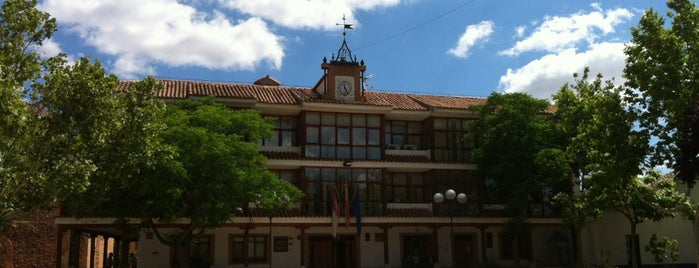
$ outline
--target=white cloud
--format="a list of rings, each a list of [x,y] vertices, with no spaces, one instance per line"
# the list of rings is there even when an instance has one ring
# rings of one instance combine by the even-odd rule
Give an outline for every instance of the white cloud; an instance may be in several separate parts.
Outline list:
[[[596,42],[600,35],[606,35],[614,32],[614,26],[622,23],[634,16],[629,10],[621,8],[603,11],[598,3],[593,3],[592,8],[596,10],[588,13],[584,13],[580,12],[567,17],[546,17],[539,27],[534,30],[531,35],[519,41],[511,48],[501,51],[501,55],[516,56],[523,52],[534,51],[559,52],[572,48],[579,42],[584,41],[591,44]]]
[[[257,17],[233,22],[220,13],[207,14],[197,11],[194,7],[178,3],[174,0],[133,0],[111,1],[78,0],[72,1],[48,0],[40,5],[41,9],[50,13],[61,23],[65,23],[90,45],[95,47],[99,52],[115,56],[114,72],[123,77],[133,77],[154,72],[153,64],[160,63],[172,66],[196,66],[214,69],[252,69],[262,64],[268,64],[273,68],[280,68],[284,54],[282,38],[271,32],[266,23]]]
[[[523,37],[526,30],[526,26],[519,26],[515,28],[516,36],[519,37]]]
[[[499,89],[506,92],[526,92],[537,98],[549,98],[553,93],[557,92],[564,83],[573,81],[573,73],[582,73],[585,67],[589,67],[593,78],[598,72],[604,76],[604,80],[614,79],[615,85],[622,85],[621,75],[623,71],[625,58],[623,43],[600,43],[591,45],[589,50],[578,54],[574,48],[566,49],[558,53],[546,55],[518,69],[508,69],[506,74],[499,79]]]
[[[258,0],[254,1],[248,0],[219,0],[227,7],[240,12],[265,19],[285,27],[300,29],[305,28],[329,30],[336,29],[341,29],[336,25],[344,15],[347,18],[349,23],[357,24],[359,22],[353,20],[353,10],[358,9],[368,10],[376,8],[393,6],[398,4],[401,0]]]
[[[43,40],[42,44],[39,46],[34,46],[33,49],[35,51],[43,58],[47,58],[55,56],[62,52],[62,49],[61,49],[59,44],[52,39],[45,39],[47,40]]]
[[[494,22],[490,21],[483,21],[477,24],[467,26],[466,29],[459,39],[456,47],[449,49],[448,53],[453,55],[457,57],[464,58],[468,57],[469,51],[478,41],[485,40],[493,33]]]

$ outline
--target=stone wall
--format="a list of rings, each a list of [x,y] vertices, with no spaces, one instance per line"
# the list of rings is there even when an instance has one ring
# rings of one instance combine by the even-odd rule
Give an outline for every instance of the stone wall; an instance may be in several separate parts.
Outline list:
[[[57,229],[54,223],[54,219],[57,215],[57,211],[48,211],[40,210],[32,213],[18,213],[16,219],[19,221],[16,227],[10,229],[7,237],[11,240],[14,248],[14,268],[56,267],[56,235]]]

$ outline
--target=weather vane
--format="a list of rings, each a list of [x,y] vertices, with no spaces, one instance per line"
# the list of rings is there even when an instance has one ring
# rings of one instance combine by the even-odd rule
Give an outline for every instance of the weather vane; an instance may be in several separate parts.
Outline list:
[[[350,24],[346,22],[346,18],[344,14],[343,13],[342,21],[343,19],[343,23],[342,24],[338,23],[335,25],[342,25],[343,27],[343,36],[346,36],[346,30],[349,29],[353,29],[353,24]]]

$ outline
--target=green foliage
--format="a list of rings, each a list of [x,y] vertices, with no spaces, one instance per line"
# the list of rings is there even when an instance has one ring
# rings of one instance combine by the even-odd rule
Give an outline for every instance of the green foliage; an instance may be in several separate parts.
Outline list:
[[[604,268],[610,268],[617,267],[613,264],[615,263],[612,252],[610,249],[600,250],[600,259],[601,263],[600,266]]]
[[[633,192],[629,192],[627,187],[636,176],[641,173],[640,167],[647,150],[647,136],[640,132],[634,130],[634,116],[625,109],[621,98],[620,89],[616,88],[612,81],[603,81],[600,74],[593,81],[589,81],[589,68],[585,68],[582,78],[575,74],[575,84],[566,84],[553,96],[557,109],[555,117],[566,138],[566,153],[572,172],[572,176],[580,185],[582,192],[569,195],[559,195],[555,199],[560,206],[566,223],[577,228],[584,226],[587,216],[599,217],[603,211],[626,201]]]
[[[42,161],[37,155],[36,145],[38,129],[34,114],[29,111],[31,107],[26,100],[31,92],[24,87],[26,83],[39,77],[43,62],[33,48],[44,40],[51,37],[56,27],[56,22],[46,13],[35,8],[36,1],[9,0],[2,3],[2,10],[0,14],[0,214],[3,219],[0,223],[0,237],[12,222],[12,212],[18,209],[29,209],[46,206],[46,199],[36,197],[27,193],[35,192],[40,193],[48,189],[40,187],[50,179],[34,167]]]
[[[693,209],[687,197],[677,191],[673,179],[661,176],[657,171],[647,171],[644,177],[639,177],[645,157],[649,151],[649,136],[647,132],[637,130],[635,123],[635,115],[622,100],[622,90],[615,87],[612,81],[602,81],[602,76],[598,75],[594,80],[589,81],[589,69],[586,68],[580,80],[576,74],[576,81],[573,85],[565,84],[554,97],[557,108],[556,117],[567,137],[567,147],[566,152],[570,161],[574,176],[581,185],[580,191],[572,194],[560,194],[554,198],[561,210],[565,223],[577,229],[583,228],[589,216],[595,218],[601,216],[604,211],[614,210],[622,214],[628,221],[631,228],[631,234],[635,235],[636,225],[647,220],[659,220],[681,214],[690,213]],[[633,267],[637,267],[636,258],[631,256]]]
[[[41,70],[41,61],[39,55],[33,49],[44,41],[52,36],[57,27],[56,20],[47,13],[36,9],[37,0],[7,0],[2,3],[2,14],[0,14],[0,61],[1,65],[0,81],[6,82],[16,88],[21,87],[23,83],[37,78]]]
[[[699,26],[699,12],[694,1],[684,0],[671,0],[666,3],[670,10],[667,15],[671,22],[667,24],[664,18],[652,9],[646,11],[638,25],[631,30],[632,40],[625,50],[627,57],[624,75],[627,80],[626,100],[631,104],[632,111],[638,116],[640,127],[649,134],[658,138],[650,158],[649,167],[664,164],[672,165],[676,172],[676,177],[691,187],[699,175],[699,52],[694,48],[699,47],[699,35],[696,30]]]
[[[545,112],[551,107],[546,100],[536,99],[526,94],[520,93],[505,94],[493,93],[484,106],[476,107],[482,119],[472,122],[473,139],[479,142],[473,153],[473,158],[478,167],[477,175],[494,180],[499,190],[499,195],[506,198],[502,200],[510,217],[504,229],[513,239],[513,243],[529,231],[528,217],[530,204],[544,202],[548,195],[563,191],[569,191],[568,176],[570,171],[560,140],[561,134],[554,123],[550,114]],[[515,263],[518,264],[518,252],[515,250]]]
[[[658,263],[662,263],[663,261],[668,260],[676,261],[679,257],[679,246],[677,240],[664,237],[659,241],[655,233],[651,237],[649,241],[648,245],[645,246],[645,250],[651,253],[654,257],[654,261]]]
[[[553,122],[551,116],[544,112],[550,107],[548,101],[536,99],[528,95],[520,93],[507,94],[493,93],[488,99],[486,104],[478,108],[482,119],[475,121],[472,126],[475,139],[479,141],[479,146],[474,150],[473,159],[479,165],[478,175],[487,178],[493,178],[501,191],[501,196],[508,196],[507,200],[502,200],[515,217],[525,216],[527,206],[536,199],[541,199],[545,187],[554,187],[554,191],[564,190],[567,186],[565,181],[569,172],[565,161],[565,157],[557,142],[560,135]]]
[[[272,125],[255,111],[249,110],[233,111],[209,99],[201,101],[181,101],[168,106],[165,116],[165,121],[168,127],[162,134],[163,143],[172,146],[176,154],[175,159],[183,169],[183,177],[176,183],[161,186],[159,191],[177,196],[178,202],[167,202],[154,217],[161,219],[189,218],[194,226],[201,229],[217,227],[229,220],[237,207],[247,208],[249,202],[256,203],[260,208],[279,209],[287,209],[295,205],[301,197],[301,192],[294,186],[277,178],[274,174],[266,169],[266,160],[259,152],[257,142],[270,134]],[[151,200],[155,204],[161,200]]]

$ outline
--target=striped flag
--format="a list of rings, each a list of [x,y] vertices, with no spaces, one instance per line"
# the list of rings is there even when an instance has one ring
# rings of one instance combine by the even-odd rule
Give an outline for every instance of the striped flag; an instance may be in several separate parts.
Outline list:
[[[344,183],[344,206],[345,220],[346,228],[349,228],[350,218],[350,206],[348,188],[348,184],[346,183]]]
[[[332,224],[333,232],[332,234],[335,239],[337,236],[337,228],[340,215],[340,209],[338,201],[338,197],[337,188],[333,186],[333,207]]]

